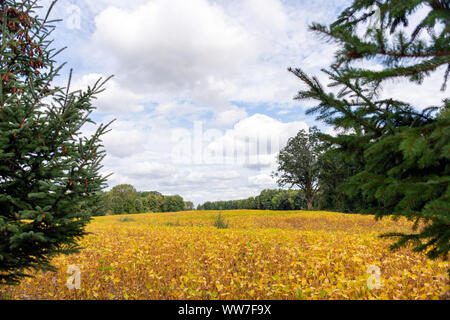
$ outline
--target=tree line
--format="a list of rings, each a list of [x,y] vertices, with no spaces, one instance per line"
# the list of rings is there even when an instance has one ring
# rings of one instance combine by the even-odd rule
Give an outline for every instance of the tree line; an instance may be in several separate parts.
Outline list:
[[[179,195],[164,195],[157,191],[146,191],[138,192],[131,184],[121,184],[112,188],[111,191],[101,193],[102,209],[98,215],[115,214],[132,214],[139,213],[162,212],[174,212],[194,209],[194,204],[190,201],[186,201]]]
[[[305,208],[306,203],[304,195],[301,190],[264,189],[257,197],[250,197],[245,199],[224,201],[213,201],[215,202],[208,201],[197,206],[197,210],[224,210],[245,209],[268,210],[300,210]]]

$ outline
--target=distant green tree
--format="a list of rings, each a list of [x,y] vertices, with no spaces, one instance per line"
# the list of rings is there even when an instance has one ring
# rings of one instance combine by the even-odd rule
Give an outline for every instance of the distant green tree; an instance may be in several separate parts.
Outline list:
[[[126,184],[121,184],[112,188],[110,192],[112,211],[116,214],[125,214],[123,213],[129,214],[136,213],[135,202],[137,198],[137,194],[136,190],[132,185]]]
[[[364,159],[364,169],[343,185],[349,196],[361,191],[370,203],[367,212],[374,213],[378,219],[386,216],[405,217],[415,222],[412,234],[392,233],[387,235],[399,239],[391,248],[398,248],[408,243],[414,244],[416,251],[425,251],[430,258],[442,257],[447,260],[450,247],[450,99],[445,99],[440,106],[413,106],[406,102],[380,96],[382,87],[389,80],[405,78],[418,84],[436,71],[442,70],[444,74],[441,90],[445,91],[450,69],[450,2],[429,0],[355,0],[349,7],[342,11],[338,19],[329,26],[313,24],[311,29],[338,46],[334,61],[329,69],[323,69],[332,82],[330,86],[336,89],[337,93],[325,89],[315,77],[311,78],[300,69],[290,69],[308,88],[299,92],[296,99],[312,99],[318,102],[307,114],[318,114],[317,118],[344,132],[335,137],[323,134],[320,139],[330,142],[348,158],[359,157]],[[412,16],[420,8],[424,8],[425,16],[413,20]],[[374,60],[381,68],[375,69],[371,67]]]
[[[245,209],[256,209],[255,197],[254,199],[254,197],[250,197],[247,199],[243,201],[245,201],[243,207]]]
[[[246,209],[273,210],[300,210],[306,208],[306,203],[304,195],[302,191],[293,189],[291,190],[286,190],[264,189],[258,196],[245,199],[225,201],[206,202],[197,206],[197,210],[223,210]]]
[[[147,205],[148,210],[152,212],[162,212],[163,210],[164,201],[164,197],[161,193],[157,192],[152,192],[150,193],[149,193],[145,199],[146,199]]]
[[[289,139],[286,146],[280,151],[277,159],[278,163],[277,171],[273,172],[273,177],[276,177],[278,184],[282,187],[286,186],[299,188],[303,191],[307,204],[307,208],[310,209],[313,207],[313,203],[318,191],[318,177],[319,171],[318,160],[321,150],[321,141],[319,140],[317,127],[311,127],[308,134],[305,130],[300,130],[298,134],[294,137]]]
[[[201,210],[212,210],[212,203],[209,201],[208,201],[204,203],[202,207],[204,208]]]
[[[306,208],[306,202],[304,198],[301,190],[283,190],[279,189],[272,199],[272,206],[273,210],[301,210]]]
[[[121,214],[125,212],[124,202],[123,201],[120,197],[116,196],[114,196],[109,193],[108,196],[109,201],[108,202],[108,210],[110,210],[113,214],[118,215],[116,214]]]
[[[123,200],[127,200],[129,199],[134,200],[137,196],[137,192],[135,188],[132,185],[128,184],[119,184],[121,185],[117,185],[111,189],[111,193],[112,195],[117,196],[123,199]]]
[[[292,210],[304,210],[307,206],[307,205],[304,194],[302,190],[298,190],[292,189],[287,191],[289,195],[289,201],[291,204]]]
[[[136,198],[134,202],[134,206],[136,213],[143,213],[144,211],[144,207],[143,202],[139,196],[138,198]]]
[[[194,210],[195,207],[194,206],[193,202],[189,201],[187,201],[185,202],[185,206],[184,210]]]
[[[124,213],[129,214],[133,214],[137,213],[137,211],[135,207],[135,202],[137,198],[135,199],[126,199],[124,202],[124,209],[125,207]]]
[[[348,157],[337,148],[331,147],[329,143],[325,143],[326,147],[323,148],[328,151],[321,154],[318,159],[319,175],[318,177],[319,181],[318,207],[321,209],[338,211],[343,212],[355,212],[362,213],[369,205],[367,198],[360,191],[351,196],[346,193],[340,186],[348,182],[351,177],[361,172],[364,168],[365,163],[363,157]]]
[[[184,209],[184,201],[182,197],[178,195],[173,195],[175,196],[164,196],[163,211],[166,212],[172,212],[183,211]]]
[[[272,206],[273,210],[292,210],[294,209],[294,205],[293,200],[290,196],[288,192],[278,192],[272,199]]]
[[[254,199],[257,203],[258,209],[265,210],[271,210],[273,209],[273,205],[272,201],[273,197],[279,192],[277,190],[265,189]]]
[[[154,193],[157,191],[137,191],[137,196],[141,198],[145,198],[149,195]],[[157,193],[159,193],[158,191]]]

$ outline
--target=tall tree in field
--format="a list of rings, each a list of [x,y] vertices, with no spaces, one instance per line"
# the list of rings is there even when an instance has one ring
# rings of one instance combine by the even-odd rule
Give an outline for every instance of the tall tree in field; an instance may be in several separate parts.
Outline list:
[[[318,160],[321,144],[318,135],[318,129],[314,127],[309,129],[309,133],[301,129],[295,137],[289,139],[286,146],[280,152],[278,156],[278,166],[277,171],[272,174],[277,178],[278,184],[282,187],[286,186],[293,187],[295,186],[301,189],[305,197],[308,209],[311,209],[318,190],[318,172],[319,174]]]
[[[309,77],[300,69],[289,69],[308,87],[298,93],[297,99],[313,99],[319,102],[307,112],[318,115],[318,119],[346,132],[334,137],[322,134],[321,138],[332,143],[348,158],[359,157],[364,159],[364,169],[353,177],[343,187],[351,194],[361,190],[371,203],[369,210],[379,218],[390,215],[407,218],[415,222],[413,231],[408,234],[393,233],[385,236],[398,237],[393,249],[412,242],[416,251],[425,251],[430,258],[447,257],[450,246],[450,100],[446,99],[438,106],[412,105],[403,101],[381,97],[382,89],[387,80],[405,78],[420,85],[424,79],[435,72],[442,72],[442,82],[436,85],[436,92],[445,91],[450,69],[450,0],[355,0],[352,5],[343,11],[335,22],[328,26],[313,24],[311,29],[339,46],[334,62],[329,69],[322,69],[332,81],[330,86],[340,90],[333,93],[323,87],[315,77]],[[411,16],[420,9],[425,14],[413,26]],[[382,69],[368,68],[370,60],[382,65]]]
[[[108,127],[101,124],[91,137],[83,137],[80,130],[84,124],[91,122],[90,115],[95,108],[90,101],[102,90],[100,81],[85,91],[70,92],[69,86],[65,89],[53,86],[52,83],[62,66],[57,67],[54,58],[57,53],[51,46],[50,36],[53,21],[48,21],[48,15],[43,19],[35,15],[36,1],[0,0],[0,219],[0,284],[16,283],[31,270],[55,270],[50,264],[51,258],[59,254],[68,254],[78,251],[77,240],[86,234],[83,228],[98,210],[100,191],[104,186],[106,179],[99,174],[104,153],[100,139]]]

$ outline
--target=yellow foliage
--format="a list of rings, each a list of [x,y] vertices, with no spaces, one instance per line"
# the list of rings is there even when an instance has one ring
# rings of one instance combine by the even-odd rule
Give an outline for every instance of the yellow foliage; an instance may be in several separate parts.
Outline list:
[[[374,220],[373,216],[344,214],[329,212],[297,211],[288,212],[245,210],[223,211],[223,216],[229,225],[228,229],[218,229],[213,226],[218,211],[198,211],[171,213],[157,213],[133,215],[133,221],[123,223],[118,216],[97,217],[87,228],[91,234],[82,239],[80,245],[85,248],[77,255],[61,256],[54,259],[53,264],[58,268],[58,272],[37,273],[34,278],[22,281],[20,285],[6,288],[7,297],[14,299],[436,299],[447,297],[450,288],[446,271],[449,267],[448,261],[429,261],[425,255],[416,253],[407,248],[394,252],[387,250],[392,240],[376,237],[381,233],[397,231],[410,231],[411,225],[408,221]],[[81,269],[81,288],[69,290],[65,283],[69,276],[66,272],[69,265],[76,265]],[[381,289],[368,290],[367,283],[369,277],[367,270],[370,265],[378,266],[380,270]]]

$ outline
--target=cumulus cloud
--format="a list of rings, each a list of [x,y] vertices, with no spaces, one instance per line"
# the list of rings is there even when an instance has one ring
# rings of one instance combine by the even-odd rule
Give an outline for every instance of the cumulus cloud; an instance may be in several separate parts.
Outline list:
[[[262,188],[267,188],[272,187],[270,188],[276,187],[276,180],[272,178],[270,174],[264,173],[262,173],[257,175],[251,176],[248,177],[248,182],[250,186],[256,186]]]
[[[226,110],[219,112],[215,115],[214,123],[219,127],[232,125],[233,124],[242,119],[247,117],[248,115],[246,111],[242,108],[236,107],[237,106],[232,106]]]
[[[138,178],[140,177],[144,177],[147,179],[162,178],[166,178],[175,172],[175,169],[171,166],[167,164],[155,162],[145,161],[141,161],[130,167],[125,169],[130,176]]]
[[[145,150],[145,146],[149,143],[146,132],[142,128],[138,128],[129,121],[119,121],[114,122],[111,126],[112,130],[103,136],[102,140],[108,155],[119,158],[124,158],[132,156],[134,154],[139,153]]]
[[[383,90],[381,96],[385,98],[392,98],[409,103],[417,110],[422,110],[431,106],[441,106],[443,99],[448,98],[448,90],[443,92],[440,90],[444,77],[445,66],[440,68],[437,72],[433,73],[430,77],[426,78],[421,85],[412,83],[407,79],[398,79],[389,81],[384,84]]]
[[[97,111],[101,113],[122,113],[139,112],[144,110],[144,106],[142,104],[145,100],[143,96],[125,88],[119,85],[117,79],[111,78],[105,83],[103,87],[105,90],[98,95],[95,104],[97,107]],[[82,76],[81,78],[75,80],[72,86],[72,90],[86,90],[90,85],[91,89],[97,81],[101,78],[103,82],[107,77],[101,74],[91,73]]]
[[[103,11],[95,18],[96,30],[93,36],[94,43],[106,51],[114,54],[121,70],[128,77],[125,81],[145,90],[163,85],[165,90],[172,88],[173,90],[190,89],[208,84],[208,77],[220,70],[225,71],[236,68],[248,58],[255,54],[253,44],[254,40],[218,6],[211,4],[205,0],[194,0],[190,1],[176,0],[157,0],[150,1],[135,9],[130,10],[113,7],[109,7]]]
[[[206,148],[206,153],[216,155],[225,158],[223,163],[232,163],[234,162],[247,165],[259,166],[268,166],[272,161],[273,157],[286,143],[289,138],[296,135],[300,129],[308,129],[308,125],[304,122],[298,121],[284,123],[263,114],[256,114],[241,120],[237,123],[222,136],[215,139],[208,144]]]
[[[277,0],[268,0],[262,5],[256,0],[213,2],[202,0],[155,0],[131,6],[113,4],[101,11],[95,18],[95,31],[90,45],[98,55],[102,62],[112,60],[114,67],[121,76],[121,86],[160,100],[169,95],[183,101],[192,100],[195,104],[208,105],[214,113],[220,113],[235,100],[250,103],[275,103],[283,105],[297,104],[291,100],[299,85],[299,81],[285,69],[291,66],[300,66],[308,71],[315,71],[327,64],[333,56],[332,45],[321,43],[307,31],[307,24],[315,19],[324,21],[334,16],[334,10],[318,10],[323,6],[336,8],[325,1],[313,5],[301,3],[296,7],[290,7]],[[310,11],[310,5],[316,9]]]
[[[214,184],[222,182],[230,181],[240,176],[236,170],[217,170],[217,168],[208,168],[198,169],[192,168],[187,170],[180,170],[179,172],[172,176],[172,178],[161,182],[163,185],[170,186],[174,186],[185,185],[190,186],[197,185],[201,185],[205,187],[210,184],[214,183]]]
[[[246,0],[240,2],[238,5],[238,9],[241,14],[241,17],[246,19],[242,22],[256,32],[262,32],[263,34],[276,36],[282,34],[287,30],[290,23],[286,9],[279,0],[265,0],[263,6],[259,0]]]

